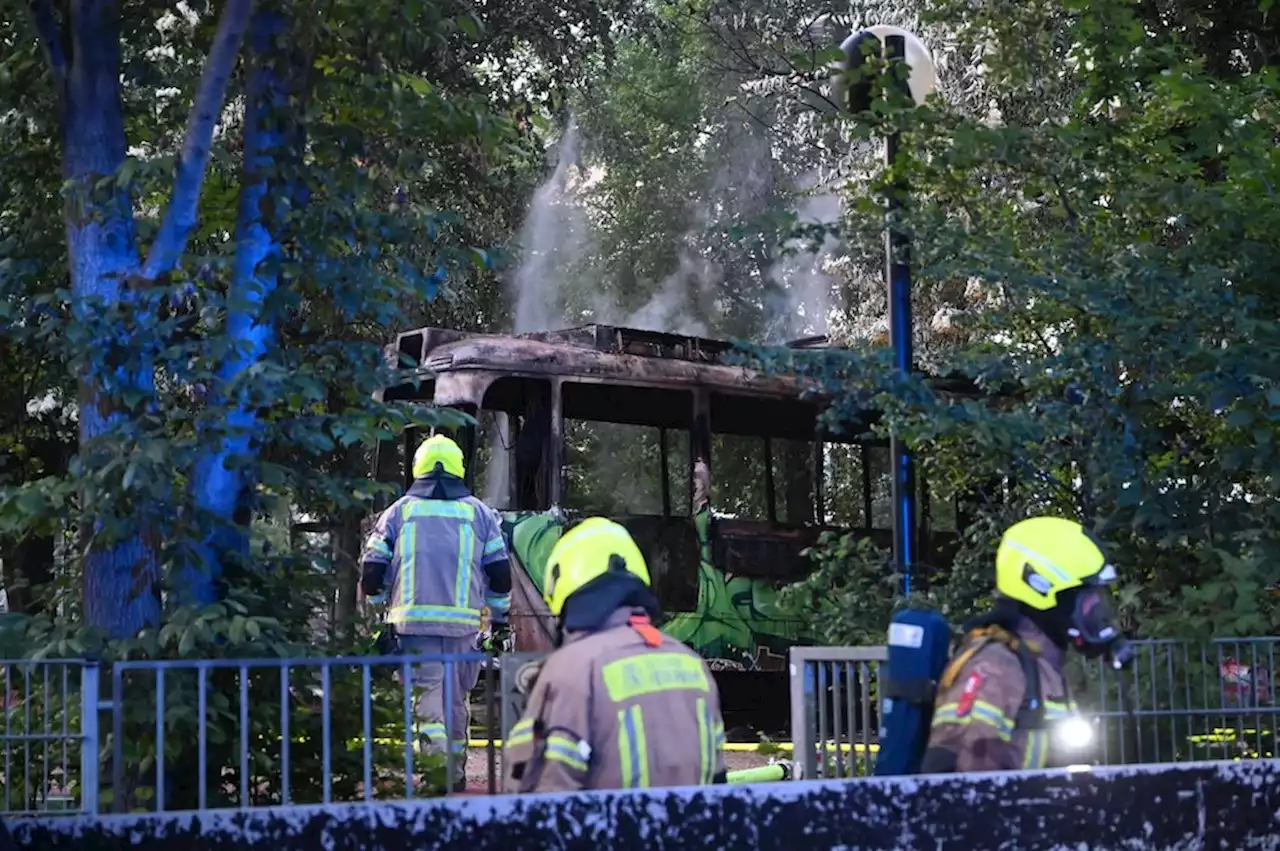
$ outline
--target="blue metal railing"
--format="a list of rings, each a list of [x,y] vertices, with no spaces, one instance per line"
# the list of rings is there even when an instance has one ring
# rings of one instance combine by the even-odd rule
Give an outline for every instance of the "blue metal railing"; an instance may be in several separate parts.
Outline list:
[[[494,661],[482,653],[379,657],[130,661],[111,665],[102,683],[103,666],[87,660],[0,660],[5,715],[0,736],[0,805],[6,815],[227,809],[405,799],[451,792],[455,776],[488,777],[487,792],[497,792],[499,736],[516,708],[506,706],[510,682],[503,682],[500,701]],[[1120,677],[1094,663],[1073,662],[1071,676],[1081,708],[1098,730],[1092,761],[1104,763],[1271,757],[1280,715],[1275,679],[1278,638],[1266,638],[1206,642],[1140,641],[1134,665]],[[884,648],[798,648],[792,652],[792,704],[795,757],[806,778],[867,774],[876,750],[877,681]],[[457,687],[454,673],[467,665],[480,665],[488,727],[485,767],[459,765],[465,753],[439,739],[424,743],[425,693],[414,677],[433,670],[441,705],[450,706]],[[471,735],[446,713],[444,739],[454,743]]]
[[[1093,724],[1094,739],[1084,761],[1104,765],[1220,759],[1275,758],[1275,739],[1280,727],[1280,701],[1276,689],[1278,637],[1260,637],[1192,642],[1176,640],[1135,640],[1135,658],[1127,670],[1118,673],[1102,663],[1068,654],[1067,679],[1083,716]],[[886,646],[797,648],[791,650],[792,732],[797,764],[806,777],[849,777],[870,773],[878,746],[880,668],[887,658]]]
[[[99,744],[97,707],[100,684],[98,663],[82,660],[0,660],[0,686],[3,690],[4,719],[0,739],[4,752],[0,772],[4,812],[13,815],[41,815],[58,813],[95,812],[99,798]]]
[[[434,786],[449,795],[457,778],[464,777],[465,742],[470,738],[469,724],[462,728],[447,709],[441,713],[446,743],[427,735],[420,678],[424,670],[434,669],[440,685],[440,707],[450,707],[458,688],[455,675],[461,666],[476,665],[484,673],[489,656],[479,653],[402,656],[124,662],[112,669],[111,809],[117,812],[142,808],[158,811],[376,800],[381,786],[398,785],[400,797],[414,798],[422,786]],[[495,755],[489,742],[488,792],[496,792]],[[142,718],[137,712],[139,686],[155,706]],[[495,706],[492,678],[485,674],[485,708]],[[129,735],[146,727],[152,750]],[[193,762],[195,770],[194,789],[185,768],[176,776],[173,769]],[[428,778],[443,774],[444,780],[431,783]]]
[[[479,665],[487,708],[496,706],[495,687],[487,654],[469,653],[383,657],[126,661],[109,666],[109,685],[102,682],[100,664],[84,660],[0,660],[5,715],[0,735],[0,803],[8,816],[208,809],[413,798],[422,794],[452,793],[452,778],[463,776],[463,750],[423,731],[421,673],[433,669],[441,681],[441,703],[448,708],[457,689],[454,675],[460,666]],[[448,742],[465,742],[471,735],[446,712],[442,720]],[[497,792],[495,735],[488,735],[488,791]],[[490,731],[497,719],[490,709]]]

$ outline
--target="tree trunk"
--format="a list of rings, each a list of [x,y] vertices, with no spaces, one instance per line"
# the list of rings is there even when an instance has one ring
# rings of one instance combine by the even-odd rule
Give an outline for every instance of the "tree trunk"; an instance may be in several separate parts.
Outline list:
[[[120,87],[119,9],[109,0],[73,0],[69,19],[71,47],[65,85],[65,117],[63,125],[64,176],[68,183],[66,216],[71,285],[77,322],[93,325],[96,315],[120,302],[125,281],[140,265],[128,192],[120,187],[96,189],[97,182],[116,173],[127,155]],[[159,621],[159,563],[142,527],[109,544],[91,540],[84,562],[84,614],[87,625],[103,629],[114,638],[127,637]],[[79,383],[79,430],[81,454],[86,457],[96,451],[95,442],[109,432],[123,416],[103,388],[103,377],[108,374],[102,351],[108,341],[103,339],[90,350]],[[150,396],[152,379],[144,368],[134,375],[138,392]]]
[[[332,557],[337,587],[334,611],[334,629],[343,631],[356,614],[357,592],[360,576],[360,558],[362,547],[362,515],[357,511],[347,511],[332,534]]]
[[[244,518],[252,516],[246,503],[254,492],[253,462],[258,460],[260,425],[256,410],[249,405],[247,392],[232,398],[224,391],[264,356],[275,340],[274,319],[265,314],[264,304],[279,284],[286,199],[296,194],[285,173],[298,167],[302,144],[299,108],[290,104],[292,94],[301,91],[306,67],[286,56],[280,45],[289,28],[288,18],[270,6],[256,11],[249,24],[248,41],[252,64],[246,91],[244,161],[236,234],[237,246],[226,330],[232,345],[218,371],[223,388],[215,398],[230,408],[220,429],[209,437],[216,450],[198,461],[194,500],[206,522],[211,524],[186,584],[195,602],[212,603],[226,562],[242,562],[248,557],[249,527]]]

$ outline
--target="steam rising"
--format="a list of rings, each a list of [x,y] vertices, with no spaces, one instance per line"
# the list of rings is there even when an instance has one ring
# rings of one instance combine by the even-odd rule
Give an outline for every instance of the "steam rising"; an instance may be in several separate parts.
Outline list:
[[[615,323],[624,327],[694,336],[707,335],[707,326],[696,317],[697,295],[706,293],[720,278],[712,264],[686,249],[681,252],[677,269],[660,283],[654,295],[642,306]],[[606,310],[600,313],[608,317],[613,311]]]
[[[580,130],[572,117],[554,152],[555,165],[550,177],[535,191],[520,233],[521,262],[510,281],[514,299],[513,333],[553,330],[590,321],[661,332],[697,335],[714,334],[712,309],[728,283],[705,237],[710,223],[735,215],[746,220],[763,213],[773,197],[773,182],[779,178],[768,139],[752,136],[732,140],[717,153],[721,160],[708,186],[690,211],[688,229],[678,239],[678,264],[663,280],[641,285],[650,297],[638,307],[611,288],[599,286],[605,272],[590,267],[597,262],[591,222],[598,210],[589,215],[591,175],[585,175],[580,165]],[[840,247],[832,226],[840,217],[840,200],[815,172],[802,176],[794,211],[801,225],[820,232],[789,237],[770,265],[756,272],[771,284],[773,292],[764,296],[765,339],[774,341],[827,332]]]
[[[781,258],[770,268],[769,276],[782,290],[777,319],[770,324],[770,336],[779,335],[791,339],[803,336],[827,334],[835,282],[833,273],[840,256],[840,244],[833,226],[839,222],[841,211],[840,199],[818,183],[817,173],[810,173],[801,180],[802,195],[795,209],[799,225],[823,227],[820,241],[793,237],[784,244]]]
[[[589,239],[588,225],[583,210],[572,192],[570,177],[579,155],[579,131],[575,120],[571,119],[556,150],[556,163],[553,173],[535,192],[520,233],[521,261],[512,281],[515,297],[514,333],[551,330],[560,325],[563,314],[562,287],[586,252]]]

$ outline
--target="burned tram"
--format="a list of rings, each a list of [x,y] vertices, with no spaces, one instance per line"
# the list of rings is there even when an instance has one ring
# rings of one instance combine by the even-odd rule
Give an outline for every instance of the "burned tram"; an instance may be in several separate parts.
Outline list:
[[[419,366],[421,382],[385,390],[386,399],[414,399],[468,411],[479,423],[454,435],[467,454],[469,486],[501,513],[514,565],[511,619],[518,651],[550,650],[555,626],[541,598],[546,559],[565,525],[586,514],[606,515],[628,527],[645,553],[664,616],[663,630],[698,650],[716,670],[783,671],[789,646],[812,642],[804,622],[778,609],[778,588],[807,576],[812,564],[801,554],[825,530],[849,530],[888,545],[891,535],[888,449],[862,435],[824,436],[819,426],[820,402],[803,399],[795,376],[766,376],[725,362],[728,342],[596,325],[553,332],[500,336],[427,328],[400,334],[395,348]],[[934,564],[945,562],[954,542],[954,511],[922,499],[921,553]],[[408,460],[425,435],[408,432],[403,442],[387,442],[378,448],[378,479],[408,483]],[[796,345],[824,345],[820,338]]]

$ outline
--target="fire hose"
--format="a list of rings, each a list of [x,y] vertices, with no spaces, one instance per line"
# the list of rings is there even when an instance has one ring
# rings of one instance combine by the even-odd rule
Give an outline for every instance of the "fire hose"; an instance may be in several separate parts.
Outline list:
[[[788,762],[782,761],[763,766],[727,772],[727,783],[732,784],[742,784],[780,782],[792,779],[792,765]]]

